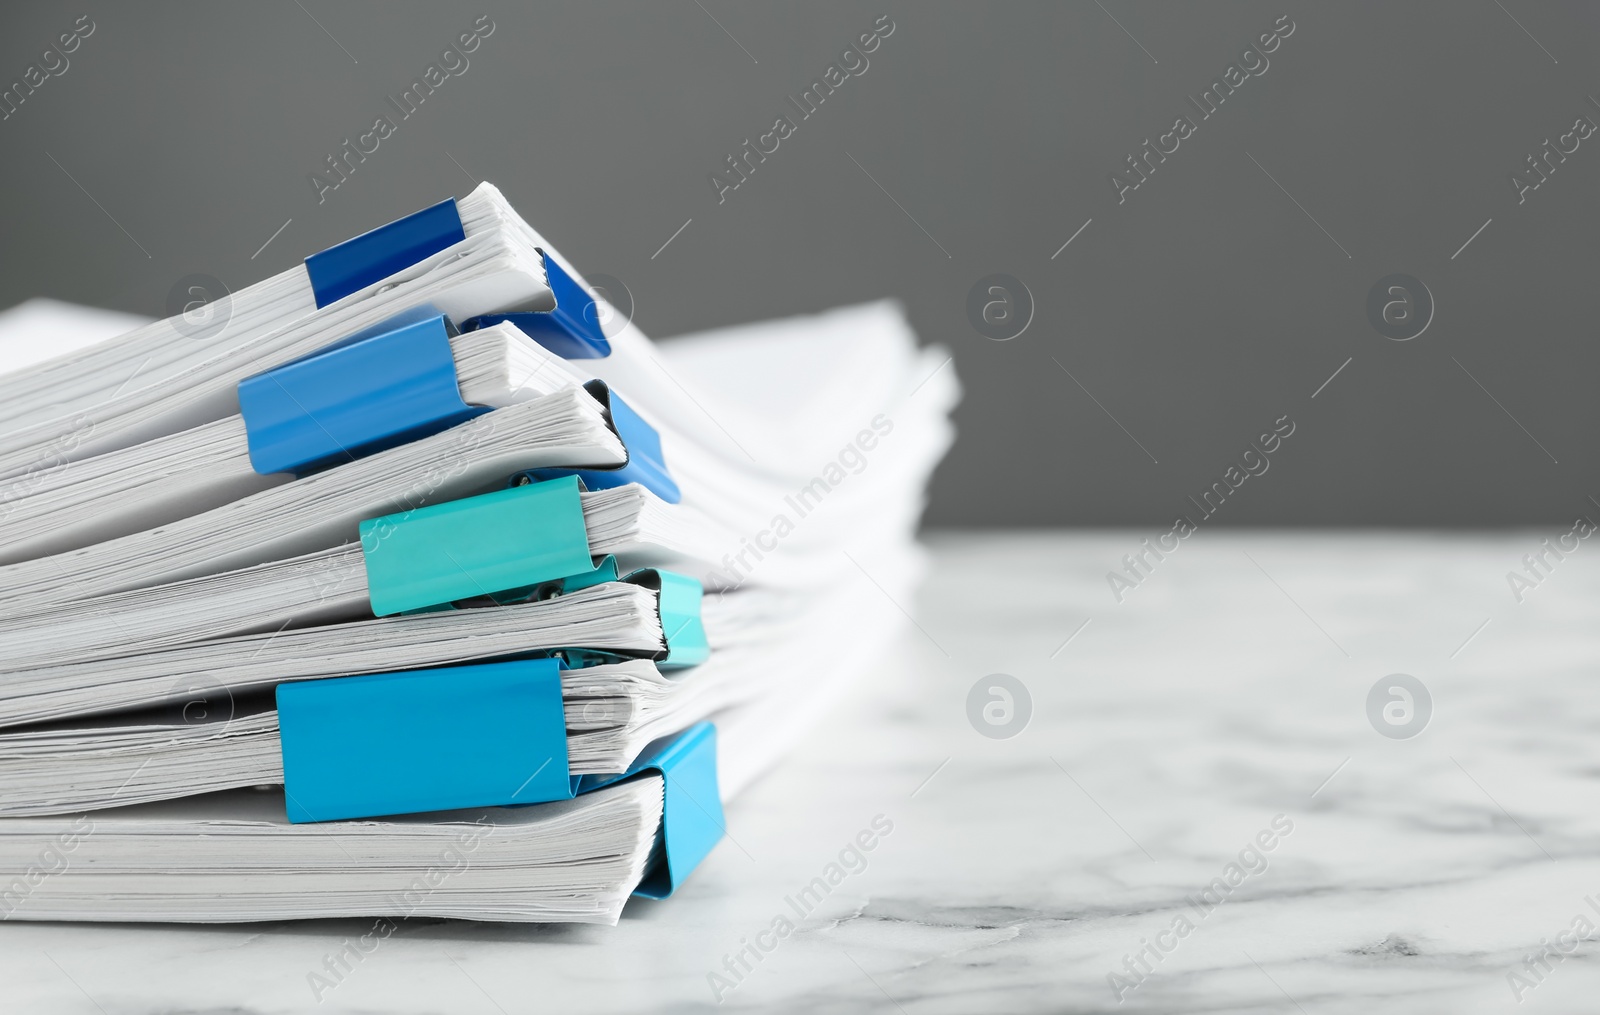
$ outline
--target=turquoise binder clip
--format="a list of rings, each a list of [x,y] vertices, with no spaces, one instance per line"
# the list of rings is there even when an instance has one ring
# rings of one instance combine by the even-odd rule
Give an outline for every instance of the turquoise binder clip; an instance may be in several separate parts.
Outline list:
[[[657,590],[660,620],[667,650],[655,659],[659,669],[679,669],[697,665],[707,660],[710,651],[702,619],[703,588],[698,580],[674,572],[658,569],[645,569],[629,575],[625,580]]]
[[[484,605],[506,605],[530,602],[540,602],[596,585],[620,580],[617,563],[614,555],[606,555],[592,570],[567,577],[491,593],[475,604],[472,600],[450,602],[404,611],[405,615],[428,613],[455,610],[464,606],[473,608]]]
[[[482,607],[545,600],[608,582],[624,581],[656,591],[658,615],[665,648],[650,656],[660,670],[682,669],[701,664],[709,658],[710,650],[702,618],[703,588],[697,579],[661,569],[643,569],[619,578],[615,556],[607,555],[593,569],[575,575],[491,593],[481,597],[469,597],[463,605],[473,607],[470,598],[480,598]],[[615,659],[628,657],[634,654],[610,652],[592,653],[576,646],[561,650],[570,660],[593,658]],[[458,609],[455,601],[404,610],[407,615]]]
[[[624,400],[601,381],[590,381],[584,387],[604,407],[607,423],[624,445],[628,457],[622,466],[599,469],[552,468],[528,470],[513,476],[513,483],[535,482],[571,475],[578,475],[588,489],[609,489],[632,483],[644,486],[667,503],[681,502],[681,492],[665,463],[658,432],[638,415]]]
[[[468,331],[503,322],[510,322],[554,354],[568,360],[604,358],[610,355],[609,339],[601,328],[599,309],[595,301],[548,253],[540,249],[547,281],[555,301],[552,310],[484,315],[467,321],[463,328]]]
[[[363,521],[359,528],[372,613],[383,616],[524,587],[594,571],[577,478],[571,477],[504,490]]]
[[[450,340],[455,331],[443,315],[435,314],[413,322],[404,315],[325,349],[241,381],[237,390],[253,469],[260,474],[287,472],[299,475],[429,436],[488,412],[489,408],[466,405],[461,395]]]
[[[557,579],[496,594],[490,597],[499,604],[529,601],[541,601],[574,592],[600,584],[620,581],[619,570],[615,556],[607,554],[591,570]]]
[[[276,693],[288,819],[297,823],[415,813],[478,806],[496,806],[571,798],[573,793],[558,658],[544,658],[279,684]]]
[[[531,598],[542,599],[570,593],[604,583],[619,581],[619,569],[615,556],[608,554],[590,571],[565,577],[558,582],[535,588],[538,593]]]
[[[306,258],[305,265],[311,283],[316,304],[320,309],[466,239],[457,204],[452,198],[343,242]]]

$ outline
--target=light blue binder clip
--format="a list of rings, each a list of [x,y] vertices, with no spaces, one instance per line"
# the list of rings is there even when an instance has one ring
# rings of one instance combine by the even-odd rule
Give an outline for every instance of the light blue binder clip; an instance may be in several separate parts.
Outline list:
[[[597,380],[586,383],[585,388],[604,408],[609,426],[623,443],[628,458],[622,466],[602,468],[552,468],[528,470],[513,476],[512,483],[536,482],[571,475],[577,475],[588,489],[609,489],[632,483],[642,485],[667,503],[680,503],[681,491],[669,471],[663,455],[659,433],[603,382]]]
[[[633,895],[659,900],[670,896],[727,833],[717,773],[717,743],[715,726],[709,722],[701,722],[680,733],[657,741],[646,748],[624,775],[616,777],[583,777],[580,793],[655,771],[663,778],[662,861],[646,873]]]
[[[653,772],[663,777],[662,861],[644,877],[634,894],[656,899],[669,897],[726,834],[718,777],[715,727],[707,721],[648,745],[625,773],[609,776],[570,776],[558,659],[537,659],[282,684],[277,691],[287,816],[292,823],[355,819],[487,806],[512,806],[566,799]]]
[[[572,795],[558,658],[543,658],[279,684],[276,692],[288,818],[299,823],[566,799]]]
[[[287,816],[293,824],[563,800],[653,772],[663,777],[663,862],[647,874],[634,894],[655,899],[669,897],[726,833],[717,773],[715,726],[706,721],[647,746],[625,773],[609,776],[570,776],[558,659],[535,659],[407,672],[280,684],[277,697]]]
[[[260,475],[284,472],[301,475],[429,436],[488,412],[489,408],[467,405],[461,397],[450,339],[455,332],[445,316],[435,313],[414,321],[406,314],[312,354],[240,381],[238,395],[252,466]]]

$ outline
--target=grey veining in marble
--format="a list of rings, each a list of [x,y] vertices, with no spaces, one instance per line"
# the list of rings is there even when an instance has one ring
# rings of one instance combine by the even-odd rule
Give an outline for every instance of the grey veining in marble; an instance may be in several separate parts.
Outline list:
[[[355,921],[222,928],[0,925],[0,1007],[7,1011],[484,1012],[703,1010],[718,1008],[713,972],[727,978],[720,1007],[840,1012],[1102,1011],[1405,1012],[1595,1011],[1600,943],[1569,938],[1571,955],[1527,963],[1583,917],[1599,925],[1600,825],[1600,551],[1585,544],[1517,603],[1505,576],[1551,532],[1483,536],[1254,534],[1202,531],[1117,604],[1104,576],[1150,532],[936,539],[935,567],[896,657],[836,704],[826,729],[729,808],[730,835],[674,900],[633,904],[618,928],[554,928],[408,923],[363,960],[317,1005],[306,976],[367,924]],[[968,721],[967,693],[979,678],[999,671],[1020,678],[1033,700],[1030,725],[1009,740],[981,737]],[[1367,717],[1368,690],[1392,672],[1420,678],[1434,705],[1428,728],[1410,740],[1381,737]],[[782,915],[797,928],[757,962],[732,956]],[[831,872],[840,883],[803,919],[788,901]],[[830,872],[841,851],[881,814],[874,849]],[[1236,884],[1209,912],[1199,893],[1231,875]],[[1165,935],[1181,916],[1193,930]]]

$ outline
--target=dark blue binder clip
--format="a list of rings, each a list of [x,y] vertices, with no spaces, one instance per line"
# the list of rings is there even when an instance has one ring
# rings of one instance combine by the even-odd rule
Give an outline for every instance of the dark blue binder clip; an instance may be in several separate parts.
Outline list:
[[[469,331],[503,322],[510,322],[552,353],[569,360],[604,358],[611,354],[609,339],[601,326],[600,310],[594,298],[587,292],[546,252],[540,249],[547,281],[556,304],[551,310],[484,315],[467,321],[463,329]]]
[[[454,332],[447,319],[429,307],[400,315],[312,354],[239,382],[238,395],[252,466],[260,474],[287,472],[299,475],[429,436],[491,410],[463,402],[449,339]]]
[[[665,464],[658,432],[602,381],[594,380],[583,386],[604,407],[608,424],[622,442],[629,458],[624,464],[615,468],[593,469],[551,468],[527,470],[512,477],[512,484],[517,485],[576,475],[587,489],[609,489],[632,483],[644,486],[667,503],[680,503],[682,493]]]
[[[417,263],[465,239],[465,232],[456,203],[452,198],[326,249],[304,259],[317,307],[322,308]]]

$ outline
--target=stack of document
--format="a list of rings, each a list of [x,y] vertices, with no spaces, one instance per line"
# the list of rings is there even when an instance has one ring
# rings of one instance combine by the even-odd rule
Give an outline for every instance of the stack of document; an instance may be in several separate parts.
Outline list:
[[[615,923],[629,896],[668,896],[725,835],[724,805],[808,731],[839,691],[863,679],[894,638],[922,566],[914,535],[928,476],[953,437],[947,416],[959,394],[947,352],[919,348],[899,308],[888,301],[653,343],[608,305],[487,183],[473,192],[380,227],[209,305],[108,338],[108,314],[39,301],[0,314],[0,919],[242,922],[346,915]]]

